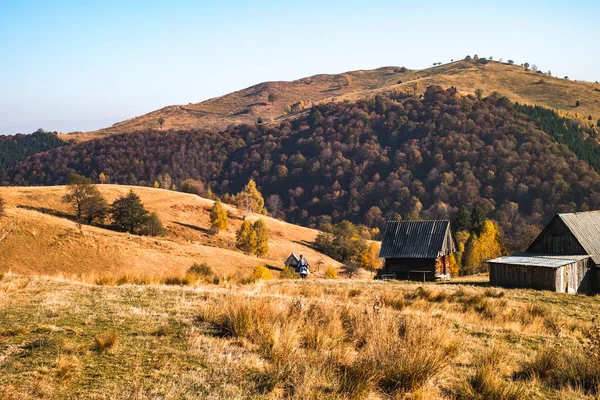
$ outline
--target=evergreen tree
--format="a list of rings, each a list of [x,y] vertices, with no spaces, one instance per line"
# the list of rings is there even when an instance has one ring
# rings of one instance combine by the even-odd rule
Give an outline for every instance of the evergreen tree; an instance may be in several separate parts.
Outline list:
[[[486,221],[486,215],[484,211],[480,205],[476,204],[473,209],[471,215],[471,219],[472,227],[471,231],[477,234],[480,234],[483,228]]]
[[[455,220],[455,231],[465,231],[469,232],[472,228],[471,214],[467,207],[463,205],[459,210],[456,215]]]
[[[113,219],[113,224],[117,229],[131,233],[137,233],[143,227],[147,220],[148,212],[143,205],[138,195],[131,189],[128,194],[117,199],[113,202],[111,212]]]
[[[256,233],[251,222],[246,220],[243,223],[240,228],[236,233],[236,247],[242,251],[248,254],[255,254],[256,242],[257,242]]]
[[[70,178],[70,182],[67,188],[67,192],[63,197],[63,202],[70,204],[75,214],[76,221],[80,224],[91,224],[96,221],[103,221],[109,210],[108,205],[105,199],[90,179],[77,174],[72,174]]]
[[[269,231],[265,223],[261,218],[254,223],[253,227],[255,234],[256,239],[256,243],[254,247],[254,254],[260,257],[266,255],[268,252]]]
[[[221,230],[225,230],[228,226],[228,218],[227,213],[222,204],[219,198],[214,203],[210,213],[211,228],[217,233]]]

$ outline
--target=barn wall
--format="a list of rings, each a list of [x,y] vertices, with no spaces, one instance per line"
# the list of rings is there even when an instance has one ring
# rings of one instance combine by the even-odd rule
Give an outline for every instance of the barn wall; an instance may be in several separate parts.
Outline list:
[[[503,264],[497,263],[487,263],[490,273],[490,285],[495,286],[525,288],[541,289],[555,291],[564,291],[563,276],[564,272],[563,267],[555,268],[549,268],[526,265]]]
[[[419,259],[397,258],[389,258],[385,260],[384,271],[385,274],[395,274],[396,278],[399,279],[423,281],[424,277],[423,271],[427,271],[425,274],[425,280],[430,281],[435,280],[436,270],[436,266],[442,264],[441,258],[435,259]]]
[[[550,254],[579,255],[588,254],[579,243],[573,234],[559,217],[554,217],[542,232],[529,247],[526,251],[531,253]]]

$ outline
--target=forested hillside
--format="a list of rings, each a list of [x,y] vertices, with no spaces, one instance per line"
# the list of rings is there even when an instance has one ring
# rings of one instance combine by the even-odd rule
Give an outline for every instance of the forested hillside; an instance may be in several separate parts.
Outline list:
[[[3,184],[42,185],[65,183],[72,170],[97,180],[101,172],[113,183],[152,185],[160,173],[168,173],[177,187],[187,178],[200,179],[218,196],[238,192],[251,176],[257,182],[272,211],[292,222],[312,225],[345,219],[375,227],[392,218],[451,218],[459,207],[478,205],[498,221],[510,243],[525,243],[531,236],[532,227],[544,223],[553,213],[597,209],[600,205],[600,176],[568,148],[540,129],[540,121],[520,112],[524,110],[500,95],[482,99],[472,96],[463,96],[455,90],[429,87],[422,98],[397,95],[355,102],[335,103],[314,107],[308,115],[269,129],[263,126],[237,125],[219,133],[203,131],[152,131],[119,135],[65,147],[37,155],[20,164],[3,176]]]
[[[0,135],[0,171],[14,166],[19,162],[37,153],[54,149],[61,146],[65,145],[65,142],[57,137],[55,133],[46,132],[42,130],[38,130],[32,134],[25,135],[21,134],[13,135]]]

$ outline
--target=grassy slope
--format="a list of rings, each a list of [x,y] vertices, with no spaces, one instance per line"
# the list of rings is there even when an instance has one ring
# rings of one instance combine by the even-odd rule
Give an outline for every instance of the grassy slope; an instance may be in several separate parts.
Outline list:
[[[597,297],[576,296],[529,290],[501,290],[467,285],[345,281],[275,281],[235,287],[203,286],[195,288],[155,286],[130,286],[102,287],[52,279],[3,276],[0,284],[0,398],[12,399],[117,398],[187,398],[235,399],[240,398],[284,398],[286,394],[279,385],[267,390],[264,385],[268,378],[286,381],[278,372],[288,364],[273,364],[272,355],[253,340],[235,335],[226,337],[202,316],[202,309],[215,312],[242,298],[241,304],[264,310],[295,307],[302,298],[303,311],[287,314],[287,329],[306,329],[301,320],[318,327],[314,343],[307,348],[294,340],[289,344],[286,335],[298,335],[292,330],[265,336],[263,340],[271,346],[288,345],[288,351],[277,356],[293,361],[294,398],[345,398],[335,393],[336,382],[320,375],[330,373],[327,369],[320,371],[320,363],[307,363],[307,356],[314,351],[321,362],[334,363],[327,355],[336,354],[341,358],[360,356],[368,347],[353,342],[353,335],[343,338],[344,329],[359,329],[337,325],[330,319],[353,310],[365,316],[367,325],[387,316],[402,316],[428,323],[458,345],[458,352],[448,367],[431,379],[415,398],[449,398],[474,371],[474,360],[487,348],[503,349],[504,357],[493,375],[498,382],[525,390],[524,399],[594,398],[576,389],[551,389],[536,379],[510,383],[510,376],[542,349],[579,341],[600,303]],[[95,344],[96,336],[102,339],[113,335],[117,342],[102,349]],[[375,315],[369,311],[376,297],[385,300],[384,309]],[[259,321],[246,321],[250,327],[271,330]],[[369,399],[387,398],[372,389]]]
[[[0,188],[0,194],[8,204],[8,217],[0,219],[0,238],[6,236],[0,243],[0,272],[10,271],[21,274],[60,274],[88,279],[100,276],[140,275],[145,276],[162,276],[181,275],[195,262],[207,262],[218,275],[248,275],[256,265],[263,263],[279,269],[291,251],[305,255],[313,264],[322,259],[325,267],[329,265],[337,267],[339,263],[311,249],[305,242],[311,242],[316,237],[317,231],[283,222],[263,216],[271,233],[269,254],[263,258],[248,256],[235,249],[235,231],[241,224],[242,220],[237,209],[225,205],[230,215],[230,227],[217,235],[210,234],[209,212],[213,202],[193,195],[158,189],[137,187],[133,188],[149,210],[156,211],[168,230],[168,235],[163,238],[141,237],[85,225],[81,236],[74,223],[70,220],[38,211],[41,206],[54,212],[69,212],[68,205],[61,202],[66,187],[50,187]],[[98,185],[109,202],[128,191],[132,187],[115,185]]]
[[[319,75],[289,82],[267,82],[196,104],[169,106],[147,114],[118,123],[102,130],[80,134],[64,135],[65,139],[86,140],[103,135],[159,128],[158,119],[164,118],[164,129],[223,129],[232,124],[245,123],[254,124],[259,116],[265,121],[282,119],[285,108],[300,100],[309,104],[313,103],[356,99],[396,90],[422,92],[428,85],[454,86],[462,93],[472,93],[479,88],[483,90],[485,95],[497,91],[516,101],[529,104],[536,104],[586,117],[591,114],[596,122],[600,117],[600,85],[548,77],[531,71],[525,71],[522,67],[493,62],[480,66],[461,61],[421,70],[395,72],[396,67],[386,67],[373,70],[353,71],[337,75]],[[267,101],[270,92],[278,97],[272,104]],[[339,84],[343,77],[349,77],[349,85]],[[582,105],[578,108],[573,107],[578,99]],[[545,83],[537,83],[543,78]]]

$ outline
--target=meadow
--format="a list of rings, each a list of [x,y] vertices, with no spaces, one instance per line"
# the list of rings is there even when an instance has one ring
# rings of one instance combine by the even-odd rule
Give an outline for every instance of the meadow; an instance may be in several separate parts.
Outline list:
[[[57,278],[13,275],[8,273],[0,281],[0,399],[66,399],[70,398],[117,399],[259,398],[342,399],[350,398],[465,399],[596,398],[600,382],[600,374],[596,367],[600,358],[599,337],[595,311],[600,303],[598,298],[529,290],[512,290],[487,287],[485,275],[438,284],[343,279],[302,281],[291,279],[263,280],[245,284],[234,280],[199,281],[185,285],[144,284],[136,285],[123,282],[87,283]]]

